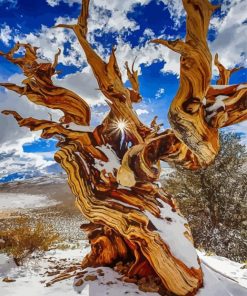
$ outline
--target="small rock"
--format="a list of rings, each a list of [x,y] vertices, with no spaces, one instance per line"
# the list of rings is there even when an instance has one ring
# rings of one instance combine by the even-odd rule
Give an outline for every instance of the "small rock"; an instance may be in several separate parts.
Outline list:
[[[74,285],[78,287],[79,286],[80,286],[84,283],[83,279],[79,279]]]
[[[124,282],[131,283],[137,283],[137,280],[134,278],[130,278],[126,276],[124,276],[123,279]]]
[[[138,281],[139,286],[138,284],[140,290],[144,292],[158,292],[159,290],[159,285],[158,287],[155,283],[151,282],[148,282],[140,284]]]
[[[88,271],[84,271],[76,273],[76,275],[75,279],[78,279],[84,276],[87,272]]]
[[[7,277],[5,278],[1,281],[9,283],[14,282],[17,280],[13,279]]]
[[[89,275],[85,276],[84,280],[87,281],[94,281],[98,278],[97,277],[96,275]]]
[[[108,281],[106,284],[106,285],[110,285],[114,284],[112,281]]]
[[[97,272],[99,276],[104,276],[104,273],[102,269],[98,269]]]

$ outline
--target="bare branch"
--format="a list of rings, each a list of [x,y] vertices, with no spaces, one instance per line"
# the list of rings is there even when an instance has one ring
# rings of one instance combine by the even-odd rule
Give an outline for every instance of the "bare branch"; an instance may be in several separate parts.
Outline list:
[[[191,50],[192,49],[190,45],[181,40],[178,39],[174,41],[159,39],[155,39],[149,42],[159,44],[161,44],[178,53],[183,54],[189,54]]]

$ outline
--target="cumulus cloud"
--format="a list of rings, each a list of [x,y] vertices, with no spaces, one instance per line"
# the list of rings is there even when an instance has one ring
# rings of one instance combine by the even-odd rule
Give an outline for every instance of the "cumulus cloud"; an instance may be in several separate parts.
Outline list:
[[[35,175],[49,172],[49,168],[53,167],[55,163],[53,159],[36,153],[25,153],[22,148],[24,144],[32,142],[39,137],[40,132],[31,132],[26,128],[20,128],[16,122],[11,116],[6,116],[0,113],[0,127],[1,125],[0,134],[0,179],[17,172],[21,176],[25,176],[30,175],[32,171]],[[49,119],[49,111],[52,115],[54,120],[58,120],[62,116],[62,112],[55,110],[51,110],[45,107],[35,105],[29,101],[25,96],[21,97],[10,91],[1,90],[0,111],[5,110],[14,110],[24,117],[32,117],[40,119]],[[9,78],[9,82],[20,84],[24,77],[18,73]]]
[[[225,16],[222,18],[214,18],[214,25],[216,32],[216,36],[215,40],[210,43],[210,47],[213,53],[219,52],[220,61],[227,67],[233,67],[238,64],[240,64],[246,67],[247,65],[247,60],[246,56],[247,48],[247,34],[246,11],[246,1],[240,0],[236,0],[231,3],[231,5],[228,1],[224,1],[224,5],[222,7],[222,12]]]
[[[129,61],[131,64],[135,59],[135,65],[137,66],[149,66],[158,61],[164,62],[164,66],[161,71],[164,73],[170,73],[174,74],[178,76],[180,69],[179,58],[179,54],[176,53],[170,50],[166,47],[161,45],[156,45],[152,43],[147,42],[143,44],[138,45],[134,47],[130,43],[125,41],[119,37],[116,42],[118,42],[116,54],[119,65],[122,72],[124,81],[126,81],[127,77],[124,69],[124,65],[125,61]],[[141,75],[141,68],[139,67],[139,72]]]
[[[137,55],[136,65],[141,65],[148,66],[157,61],[164,61],[165,63],[162,72],[170,72],[179,75],[179,55],[164,47],[144,42],[153,38],[158,38],[150,28],[146,28],[143,33],[143,37],[140,38],[140,45],[133,47],[132,44],[123,39],[124,33],[138,29],[139,25],[132,20],[128,19],[127,15],[137,4],[142,5],[148,4],[151,0],[135,0],[117,1],[95,0],[90,6],[89,31],[89,40],[95,47],[97,52],[105,59],[107,59],[111,49],[111,44],[105,49],[100,42],[96,42],[94,37],[106,33],[117,33],[116,43],[117,47],[117,56],[120,67],[124,72],[124,65],[125,61],[132,62]],[[42,58],[46,58],[52,61],[55,54],[59,48],[63,51],[59,58],[59,62],[64,65],[71,65],[76,66],[81,70],[85,65],[85,56],[73,32],[69,30],[49,28],[43,24],[39,32],[20,35],[15,37],[15,41],[26,42],[30,43],[40,48],[39,52]],[[58,17],[55,21],[55,25],[62,23],[70,24],[76,23],[77,19],[72,19],[68,17]],[[54,5],[58,5],[62,1],[71,5],[81,1],[57,0],[49,0],[47,4]],[[124,82],[128,78],[124,73]],[[169,6],[174,4],[169,3]]]
[[[101,43],[95,43],[94,36],[106,33],[118,33],[119,37],[117,43],[120,52],[124,57],[131,51],[135,54],[144,54],[141,63],[148,65],[155,60],[164,60],[165,64],[161,72],[170,72],[179,75],[179,55],[167,49],[159,50],[155,52],[148,45],[132,48],[131,44],[121,47],[127,42],[121,39],[122,33],[129,30],[133,31],[139,28],[138,24],[128,18],[127,14],[138,4],[143,5],[149,4],[150,0],[137,0],[117,1],[95,0],[90,6],[89,33],[89,40],[96,45],[97,51],[106,58],[109,53],[110,48],[103,48]],[[246,65],[246,57],[244,53],[247,46],[245,40],[247,36],[245,17],[245,1],[241,0],[236,0],[232,1],[224,0],[221,9],[221,13],[220,17],[213,17],[211,24],[216,32],[216,39],[209,44],[214,54],[217,50],[222,57],[221,61],[227,66],[233,66],[240,63]],[[74,65],[80,68],[85,67],[85,57],[73,32],[61,29],[50,29],[43,24],[39,32],[16,36],[14,41],[27,42],[39,47],[42,56],[52,60],[58,48],[62,50],[60,61],[63,65]],[[180,0],[173,1],[169,0],[159,0],[165,4],[170,13],[175,25],[180,22],[185,15],[185,13]],[[48,4],[53,6],[59,5],[61,1],[73,6],[74,2],[80,4],[81,0],[47,0]],[[160,36],[156,37],[151,29],[147,28],[143,33],[143,37],[140,38],[140,42]],[[63,23],[74,23],[77,21],[68,17],[58,17],[54,24]],[[3,42],[8,43],[11,38],[9,34],[4,34]],[[150,62],[144,60],[146,55],[144,51],[148,52]],[[4,31],[7,32],[9,28],[7,26]],[[164,53],[161,59],[160,52]],[[161,36],[166,38],[171,36]],[[180,37],[176,35],[174,38]]]
[[[38,106],[29,101],[25,96],[21,97],[15,93],[7,90],[1,91],[0,110],[14,110],[18,112],[21,116],[26,117],[32,117],[40,119],[49,119],[49,111],[52,115],[54,120],[58,120],[64,114],[58,110],[52,110],[48,108],[42,106]],[[6,149],[12,145],[14,146],[19,139],[27,139],[28,142],[30,139],[38,136],[40,132],[32,133],[26,128],[19,128],[17,124],[11,116],[6,116],[0,113],[0,126],[5,128],[0,128],[0,143],[1,147],[6,144]],[[21,86],[21,82],[24,78],[24,76],[20,74],[15,74],[9,78],[8,82],[15,83]]]
[[[42,25],[40,31],[38,32],[20,35],[15,36],[14,41],[16,42],[18,41],[22,43],[29,43],[40,48],[38,52],[42,58],[46,58],[51,61],[53,61],[55,53],[59,50],[57,49],[60,48],[62,53],[59,57],[59,62],[65,65],[73,65],[79,67],[81,67],[85,61],[85,57],[80,48],[80,46],[73,32],[72,31],[64,30],[59,28],[55,29]],[[73,20],[68,18],[67,19],[59,18],[57,22],[73,22]]]
[[[109,32],[116,32],[130,30],[135,30],[139,28],[139,25],[135,21],[128,19],[127,14],[137,5],[146,5],[152,0],[129,0],[121,1],[113,0],[115,1],[101,0],[95,0],[90,4],[90,8],[89,29],[92,31],[99,29],[102,30],[102,27],[104,27],[104,33]],[[49,5],[53,7],[59,5],[61,2],[66,3],[70,6],[76,3],[81,4],[81,0],[45,0]]]
[[[138,116],[150,113],[145,109],[137,109],[135,110]]]
[[[11,149],[4,151],[0,148],[0,180],[12,175],[21,178],[38,176],[58,171],[58,167],[53,159],[48,159],[41,154],[33,153],[26,153],[22,151],[22,143],[20,142],[16,146]]]
[[[181,25],[182,18],[186,17],[185,16],[185,12],[183,7],[182,2],[181,0],[159,0],[159,1],[164,3],[165,4],[176,27],[182,26]]]
[[[60,4],[58,3],[61,1],[57,0],[46,0],[47,4],[51,6],[52,7],[54,7]]]
[[[76,72],[65,76],[61,79],[55,78],[53,80],[55,85],[58,85],[69,89],[73,91],[80,96],[91,106],[105,104],[104,96],[103,95],[99,90],[97,82],[92,72],[91,68],[88,66],[81,71]]]
[[[165,89],[163,88],[159,88],[156,93],[155,96],[156,99],[160,98],[165,92]]]
[[[81,0],[46,0],[47,4],[53,7],[57,6],[58,5],[62,2],[66,3],[70,6],[71,6],[75,3],[81,3]]]
[[[11,35],[12,31],[10,27],[7,25],[5,24],[1,26],[0,29],[0,40],[7,46],[8,46],[11,39],[12,39]]]

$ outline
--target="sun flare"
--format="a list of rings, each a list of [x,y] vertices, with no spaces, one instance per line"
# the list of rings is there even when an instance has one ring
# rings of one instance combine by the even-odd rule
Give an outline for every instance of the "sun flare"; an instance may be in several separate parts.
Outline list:
[[[119,121],[117,124],[117,128],[122,132],[126,129],[126,123],[123,121]]]
[[[129,129],[129,125],[127,120],[123,119],[120,119],[116,120],[112,121],[112,122],[109,126],[110,135],[111,134],[121,134],[123,136]]]

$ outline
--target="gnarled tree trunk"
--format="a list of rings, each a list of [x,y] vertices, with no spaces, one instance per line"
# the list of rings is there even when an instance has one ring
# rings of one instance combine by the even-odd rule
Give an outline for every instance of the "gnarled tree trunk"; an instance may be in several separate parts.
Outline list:
[[[199,260],[193,245],[193,241],[187,221],[181,215],[173,199],[154,182],[159,179],[160,169],[160,161],[179,164],[189,169],[195,169],[209,165],[214,159],[219,149],[218,128],[246,119],[246,84],[241,86],[237,85],[220,88],[210,86],[212,59],[207,43],[207,34],[210,17],[215,8],[206,0],[182,0],[187,14],[187,32],[185,41],[179,40],[174,41],[152,40],[156,43],[160,43],[181,54],[181,70],[179,90],[171,105],[169,116],[172,129],[160,133],[154,118],[151,127],[146,126],[139,120],[131,105],[140,101],[138,73],[126,63],[127,74],[133,89],[129,89],[124,86],[113,48],[108,62],[104,62],[87,41],[87,23],[89,7],[89,0],[83,0],[82,11],[75,25],[57,25],[74,31],[110,108],[110,112],[101,124],[92,132],[83,131],[83,125],[90,125],[90,108],[83,99],[69,90],[54,85],[51,78],[56,72],[59,52],[55,57],[54,63],[38,63],[35,48],[28,44],[17,44],[8,54],[0,54],[20,67],[27,78],[23,82],[24,86],[7,83],[1,85],[22,95],[26,95],[28,99],[34,103],[63,111],[64,115],[59,122],[22,117],[14,111],[3,111],[5,115],[12,114],[20,126],[28,127],[32,130],[42,130],[41,138],[58,137],[60,150],[55,154],[55,159],[67,172],[69,185],[76,198],[76,203],[82,213],[91,223],[81,226],[87,232],[91,246],[91,252],[83,261],[82,266],[113,266],[120,260],[125,266],[122,271],[126,276],[138,278],[152,276],[160,287],[160,292],[165,291],[178,295],[194,295],[203,284],[203,276]],[[15,58],[14,54],[20,47],[24,47],[26,52],[24,57]],[[216,108],[219,96],[223,96],[224,108]]]

